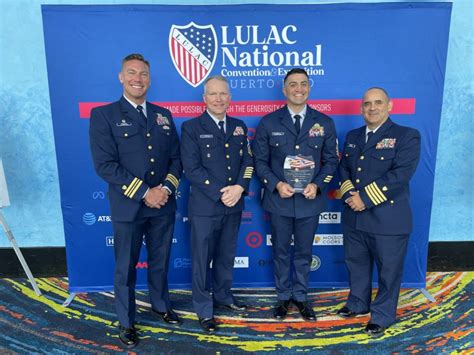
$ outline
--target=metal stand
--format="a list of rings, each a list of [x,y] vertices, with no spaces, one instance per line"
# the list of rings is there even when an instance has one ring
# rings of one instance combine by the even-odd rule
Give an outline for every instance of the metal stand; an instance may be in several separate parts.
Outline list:
[[[436,303],[436,301],[434,297],[424,288],[422,288],[418,290],[420,290],[420,291],[430,302],[435,303]]]
[[[24,258],[8,225],[3,215],[0,210],[0,222],[7,236],[10,241],[17,256],[30,282],[35,292],[39,296],[43,295],[42,294],[29,268],[27,263]]]
[[[77,294],[73,292],[72,294],[71,292],[67,299],[63,302],[62,306],[64,307],[68,307],[72,302],[74,299],[76,295]]]

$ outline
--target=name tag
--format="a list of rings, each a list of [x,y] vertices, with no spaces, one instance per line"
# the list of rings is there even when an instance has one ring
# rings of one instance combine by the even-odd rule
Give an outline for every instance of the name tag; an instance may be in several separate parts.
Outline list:
[[[283,132],[271,132],[271,136],[284,136],[285,133]]]
[[[198,137],[205,139],[214,138],[213,134],[203,134]]]

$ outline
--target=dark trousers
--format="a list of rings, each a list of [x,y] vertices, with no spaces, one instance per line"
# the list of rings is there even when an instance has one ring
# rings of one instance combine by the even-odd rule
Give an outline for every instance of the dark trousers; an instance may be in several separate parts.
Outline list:
[[[237,238],[241,220],[241,211],[227,215],[211,216],[190,216],[191,231],[192,273],[192,295],[194,308],[199,318],[213,318],[213,302],[224,304],[230,304],[234,302],[231,290],[233,275],[234,261],[236,250]],[[212,269],[210,266],[212,261]]]
[[[391,326],[395,321],[400,288],[403,272],[404,262],[408,243],[409,235],[389,235],[366,233],[344,225],[343,224],[345,260],[349,272],[350,292],[346,306],[356,312],[371,311],[371,322],[386,327]],[[371,302],[372,288],[372,278],[374,261],[378,271],[378,289],[375,299]]]
[[[271,229],[272,235],[272,246],[276,289],[278,300],[288,300],[291,298],[301,302],[306,301],[309,276],[312,257],[312,247],[315,233],[317,229],[319,220],[319,215],[310,217],[297,219],[290,217],[285,217],[274,214],[270,214]],[[294,235],[294,244],[293,257],[291,257],[291,245],[292,235]]]
[[[151,304],[153,309],[163,312],[170,309],[167,274],[175,219],[175,213],[162,216],[143,218],[131,223],[125,222],[113,222],[114,236],[115,267],[114,280],[115,305],[119,321],[121,325],[128,328],[134,325],[136,306],[135,302],[136,266],[139,259],[141,247],[144,239],[147,251],[148,277],[148,287]]]

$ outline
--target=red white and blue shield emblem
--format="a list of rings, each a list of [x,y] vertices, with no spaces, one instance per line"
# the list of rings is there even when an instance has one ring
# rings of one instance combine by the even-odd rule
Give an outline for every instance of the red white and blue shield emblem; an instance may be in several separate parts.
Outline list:
[[[174,64],[177,70],[184,80],[194,87],[196,87],[204,81],[211,71],[215,62],[217,51],[217,38],[213,25],[200,26],[192,22],[184,26],[173,25],[170,30],[169,41],[169,50]]]

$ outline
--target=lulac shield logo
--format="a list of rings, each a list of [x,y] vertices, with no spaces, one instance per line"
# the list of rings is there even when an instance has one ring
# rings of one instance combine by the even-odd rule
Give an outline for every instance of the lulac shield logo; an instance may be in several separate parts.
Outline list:
[[[215,31],[212,25],[201,26],[191,22],[184,26],[173,25],[170,30],[169,41],[169,50],[175,67],[184,80],[194,87],[202,83],[209,74],[215,62],[217,51],[217,39]]]

